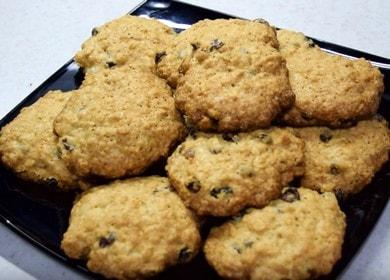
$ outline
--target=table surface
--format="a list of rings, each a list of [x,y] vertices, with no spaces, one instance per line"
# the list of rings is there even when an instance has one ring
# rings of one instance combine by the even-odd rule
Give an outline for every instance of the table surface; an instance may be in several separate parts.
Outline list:
[[[91,28],[128,12],[141,1],[123,0],[110,1],[94,0],[62,1],[58,0],[14,1],[0,0],[0,9],[2,13],[0,19],[0,56],[2,60],[0,67],[0,83],[2,87],[0,94],[0,117],[2,117],[75,54],[83,40],[89,36]],[[390,1],[372,0],[317,1],[303,0],[296,1],[276,0],[263,0],[259,1],[249,0],[236,1],[232,0],[219,1],[201,0],[192,0],[187,2],[246,18],[264,18],[277,27],[299,30],[314,38],[321,39],[389,58],[390,54]],[[85,275],[70,268],[39,249],[38,249],[0,223],[0,279],[88,279]],[[340,279],[361,279],[382,280],[390,278],[390,204],[388,204],[378,223],[358,254]]]

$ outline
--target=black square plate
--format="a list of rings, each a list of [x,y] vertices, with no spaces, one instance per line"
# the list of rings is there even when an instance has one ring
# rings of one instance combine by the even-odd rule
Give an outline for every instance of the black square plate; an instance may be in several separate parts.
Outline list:
[[[38,246],[69,264],[70,266],[81,270],[97,278],[101,278],[87,271],[84,263],[70,260],[64,255],[60,248],[60,242],[67,227],[69,215],[75,193],[62,193],[37,186],[23,181],[16,177],[10,172],[0,165],[0,220],[15,231],[31,241]],[[322,279],[335,279],[347,265],[369,234],[378,219],[386,204],[390,195],[390,164],[386,164],[373,180],[371,184],[360,193],[340,202],[341,206],[347,217],[347,230],[341,259],[334,268],[331,274]],[[231,18],[231,16],[217,12],[173,1],[147,1],[130,13],[134,15],[157,18],[179,31],[202,19]],[[83,78],[82,73],[74,62],[70,60],[47,80],[27,97],[0,121],[0,128],[13,120],[22,108],[31,104],[50,90],[59,89],[66,91],[78,88]],[[329,43],[324,41],[314,40],[324,50],[351,57],[364,57],[380,68],[385,77],[385,85],[387,89],[384,93],[379,111],[386,119],[390,121],[390,60]],[[218,279],[217,275],[206,263],[204,256],[200,253],[191,263],[174,267],[159,275],[157,279]],[[212,220],[209,226],[218,222]]]

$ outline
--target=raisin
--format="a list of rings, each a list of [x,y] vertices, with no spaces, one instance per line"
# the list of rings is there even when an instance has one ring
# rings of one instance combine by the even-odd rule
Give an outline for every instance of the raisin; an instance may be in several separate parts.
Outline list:
[[[111,68],[117,65],[115,62],[110,61],[106,63],[109,68]]]
[[[161,61],[163,57],[167,55],[168,54],[164,51],[162,52],[156,53],[155,58],[155,64],[157,64]]]
[[[235,251],[239,254],[243,253],[242,252],[242,249],[237,245],[236,244],[232,246]]]
[[[267,134],[263,133],[260,133],[258,137],[262,143],[263,142],[265,144],[269,144],[269,145],[273,143],[273,139]]]
[[[238,142],[239,138],[238,135],[237,135],[230,133],[226,133],[222,134],[223,141],[224,140],[230,142]]]
[[[309,38],[308,43],[309,48],[311,48],[315,47],[315,43],[311,40]]]
[[[197,43],[191,43],[191,45],[193,49],[193,50],[197,50],[200,46],[200,44],[196,42]]]
[[[92,29],[91,34],[92,36],[96,36],[99,32],[97,28],[96,27]]]
[[[247,248],[251,248],[254,242],[252,241],[245,241],[244,243],[244,247]]]
[[[65,139],[62,139],[62,143],[64,147],[67,151],[71,151],[70,152],[74,150],[75,146],[74,148],[74,145],[68,142],[67,138],[63,138]]]
[[[223,46],[224,44],[223,42],[218,39],[214,39],[211,43],[210,51],[217,50]]]
[[[233,194],[233,192],[232,188],[228,186],[224,186],[224,187],[217,188],[213,188],[210,192],[210,195],[216,198],[218,198],[221,193],[225,195]]]
[[[331,164],[330,168],[330,172],[332,175],[336,175],[340,174],[340,171],[337,165],[333,164]]]
[[[332,138],[333,137],[331,133],[327,130],[325,131],[322,133],[321,133],[319,137],[321,141],[325,143],[329,142]]]
[[[285,191],[284,191],[281,197],[281,199],[285,201],[290,203],[296,201],[296,200],[300,200],[300,196],[298,190],[295,188],[289,188]]]
[[[184,263],[188,261],[191,257],[192,253],[189,248],[185,247],[184,248],[180,250],[178,258],[178,262],[180,263]]]
[[[116,238],[114,233],[108,233],[110,234],[106,237],[101,237],[99,241],[99,247],[104,248],[110,246],[115,242]]]
[[[49,179],[48,177],[45,181],[45,184],[50,187],[54,187],[58,186],[58,182],[55,178],[51,177]]]
[[[186,183],[186,187],[190,192],[195,193],[199,192],[200,188],[201,190],[201,185],[199,181],[197,180],[191,182],[187,184]]]

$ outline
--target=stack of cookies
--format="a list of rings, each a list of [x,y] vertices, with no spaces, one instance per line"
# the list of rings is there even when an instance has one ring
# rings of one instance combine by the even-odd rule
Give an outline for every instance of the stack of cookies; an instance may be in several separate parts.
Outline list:
[[[52,91],[21,111],[18,117],[1,130],[0,151],[2,163],[24,179],[64,190],[81,190],[72,210],[69,225],[60,246],[70,258],[85,260],[89,269],[108,278],[135,279],[153,276],[174,265],[190,261],[200,250],[204,251],[207,261],[221,277],[232,279],[309,279],[329,274],[340,256],[346,225],[344,213],[340,209],[335,193],[347,195],[361,191],[388,159],[390,137],[387,122],[376,114],[383,90],[383,75],[365,59],[351,60],[327,54],[300,33],[284,30],[277,31],[264,20],[202,20],[178,35],[158,21],[126,15],[95,29],[74,58],[85,71],[85,78],[79,89],[69,92]],[[212,229],[204,241],[199,234],[202,222],[212,216],[224,218],[225,223]],[[142,176],[152,164],[166,161],[167,176]]]

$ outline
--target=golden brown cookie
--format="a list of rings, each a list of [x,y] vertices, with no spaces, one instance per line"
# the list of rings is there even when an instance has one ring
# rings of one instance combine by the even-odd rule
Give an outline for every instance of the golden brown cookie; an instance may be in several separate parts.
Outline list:
[[[340,258],[346,223],[344,214],[339,208],[335,195],[331,193],[320,194],[315,191],[303,188],[286,188],[280,199],[274,201],[262,209],[248,209],[247,213],[241,217],[237,217],[219,227],[213,229],[206,241],[204,249],[207,260],[223,278],[232,279],[270,280],[287,279],[295,280],[302,279],[310,279],[330,273],[336,261]]]
[[[84,177],[95,176],[110,178],[117,178],[122,176],[139,174],[160,158],[167,156],[169,149],[183,134],[184,129],[179,115],[175,108],[170,89],[165,82],[151,73],[143,71],[117,68],[110,70],[106,69],[94,74],[83,87],[74,93],[62,112],[57,117],[54,124],[55,130],[60,137],[59,146],[62,152],[64,160],[71,170]]]
[[[268,127],[275,116],[281,111],[291,106],[294,101],[294,96],[290,89],[285,61],[279,52],[274,28],[263,22],[234,19],[227,20],[219,19],[215,20],[202,20],[177,36],[173,44],[161,58],[158,64],[158,75],[166,79],[175,89],[175,101],[179,110],[188,117],[192,124],[202,131],[243,131],[251,129]]]
[[[90,71],[95,72],[102,69],[119,67],[125,65],[143,69],[154,70],[155,64],[156,54],[165,51],[166,47],[173,38],[175,33],[169,27],[158,21],[153,19],[148,19],[130,15],[126,15],[93,29],[92,33],[92,37],[82,44],[82,48],[75,56],[76,62],[88,72]]]
[[[53,121],[70,97],[72,93],[64,93],[60,91],[51,91],[39,99],[33,105],[23,108],[17,117],[11,122],[2,128],[0,140],[0,153],[2,162],[19,176],[24,179],[46,184],[52,187],[58,187],[64,189],[79,187],[79,181],[77,177],[69,171],[61,158],[61,152],[57,148],[57,138],[53,131]]]
[[[189,136],[176,150],[168,160],[167,170],[170,181],[187,206],[193,209],[198,215],[228,216],[236,213],[247,206],[261,207],[279,196],[281,191],[294,177],[303,174],[303,161],[304,143],[287,130],[278,128],[273,128],[268,130],[258,130],[250,133],[230,134],[219,135],[215,134],[204,134],[200,133],[195,136]]]
[[[346,194],[360,192],[365,185],[369,184],[375,174],[388,159],[388,155],[390,148],[390,136],[387,123],[384,119],[378,118],[359,122],[355,127],[344,129],[331,129],[324,127],[316,127],[295,129],[296,134],[305,141],[305,171],[301,183],[302,186],[322,191],[340,191]]]
[[[367,118],[375,114],[378,108],[382,93],[384,89],[383,76],[378,69],[362,58],[357,60],[352,60],[335,55],[329,54],[323,51],[301,33],[281,29],[277,34],[282,55],[286,58],[291,87],[296,97],[294,106],[284,114],[281,118],[284,123],[294,126],[321,125],[336,127],[343,127],[353,125],[358,120]]]
[[[193,215],[184,205],[178,196],[171,189],[167,178],[152,176],[154,177],[135,178],[113,182],[107,185],[96,187],[83,194],[73,207],[71,214],[69,227],[64,235],[61,246],[65,253],[71,258],[87,260],[87,267],[92,271],[103,275],[108,278],[123,279],[140,279],[154,275],[175,264],[188,262],[197,252],[200,245],[200,237],[197,223]]]

